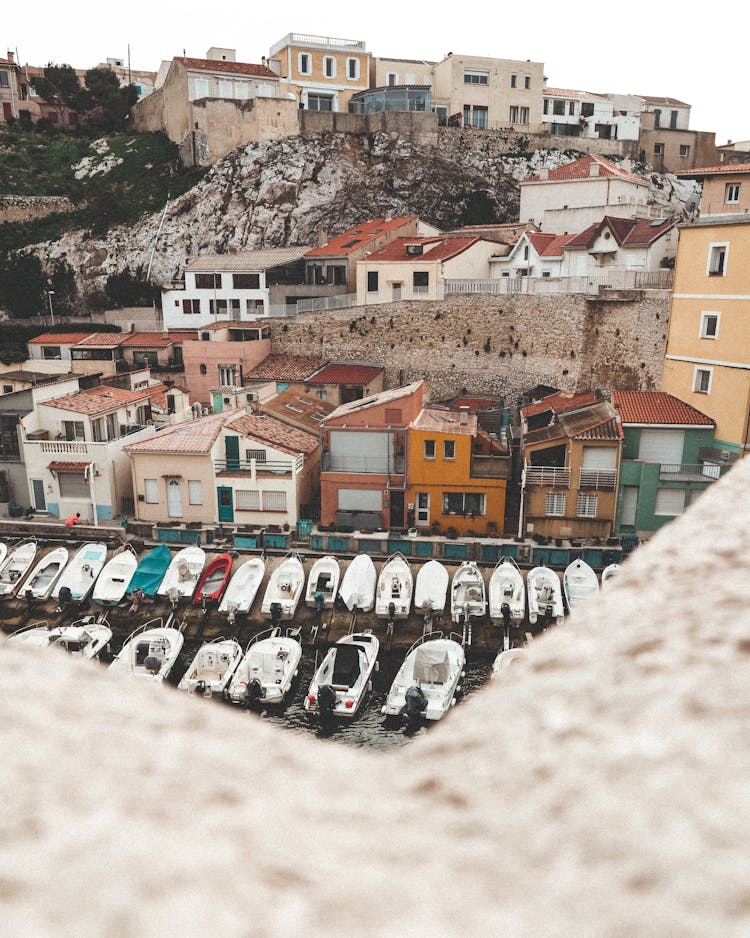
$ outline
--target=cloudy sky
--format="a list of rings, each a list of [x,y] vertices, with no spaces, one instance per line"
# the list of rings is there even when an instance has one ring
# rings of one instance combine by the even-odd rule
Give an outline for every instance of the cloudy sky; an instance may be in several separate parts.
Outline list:
[[[505,2],[437,5],[386,0],[377,4],[344,2],[311,3],[289,0],[282,4],[205,4],[190,0],[112,5],[86,0],[39,0],[35,3],[8,3],[3,18],[3,43],[19,54],[21,63],[68,62],[77,67],[88,68],[110,57],[126,57],[129,42],[132,68],[156,70],[161,61],[183,53],[202,57],[210,45],[236,48],[239,61],[259,62],[272,44],[290,31],[364,40],[372,55],[437,60],[449,52],[544,62],[549,86],[585,90],[670,96],[692,104],[691,129],[716,131],[717,142],[750,139],[750,118],[740,100],[740,89],[746,86],[744,32],[737,17],[732,31],[731,16],[701,16],[691,4],[632,2],[614,5],[582,0],[572,4],[544,0],[516,3]]]

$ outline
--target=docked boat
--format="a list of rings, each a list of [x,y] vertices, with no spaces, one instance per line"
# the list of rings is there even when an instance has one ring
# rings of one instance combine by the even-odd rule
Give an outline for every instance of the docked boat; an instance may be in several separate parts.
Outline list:
[[[490,676],[492,680],[506,677],[509,670],[516,667],[525,657],[525,651],[521,648],[510,648],[505,650],[501,650],[494,660]]]
[[[265,561],[260,557],[252,557],[239,566],[230,581],[219,606],[219,612],[228,614],[231,622],[237,613],[249,613],[265,574]]]
[[[219,638],[213,641],[204,643],[196,654],[178,685],[178,689],[207,697],[224,694],[242,658],[242,648],[236,640]]]
[[[22,542],[13,547],[0,567],[0,598],[10,598],[16,594],[24,577],[32,565],[36,556],[37,548],[37,539],[33,538]]]
[[[184,599],[191,599],[205,564],[206,556],[204,550],[196,545],[191,545],[177,552],[172,559],[157,590],[157,595],[169,598],[173,605]]]
[[[132,596],[139,593],[146,597],[154,597],[172,561],[172,554],[168,547],[162,544],[149,551],[142,557],[135,570],[128,586],[127,595]]]
[[[290,636],[282,636],[278,627],[260,633],[251,640],[229,686],[228,699],[237,704],[279,705],[283,703],[299,670],[302,654],[302,648],[298,640]]]
[[[579,609],[594,596],[599,592],[599,583],[595,571],[583,559],[579,558],[569,564],[563,574],[563,587],[566,601],[570,612]]]
[[[134,550],[130,545],[126,545],[113,556],[104,566],[95,583],[93,594],[93,601],[106,606],[117,605],[124,597],[128,590],[131,579],[138,565],[137,558]]]
[[[409,563],[401,553],[397,552],[392,555],[382,568],[377,583],[375,610],[376,615],[390,619],[406,619],[410,611],[413,586],[413,580]]]
[[[4,542],[0,542],[0,566],[4,563],[8,553],[8,546]]]
[[[420,567],[417,573],[414,592],[414,605],[415,611],[426,614],[431,613],[444,613],[450,577],[448,571],[444,565],[436,560],[431,560]]]
[[[382,712],[389,717],[403,717],[411,722],[424,720],[437,721],[454,705],[465,663],[465,653],[461,644],[450,638],[443,638],[441,633],[435,633],[433,637],[424,636],[411,646],[392,684]]]
[[[224,552],[211,559],[206,565],[198,581],[192,600],[194,606],[205,606],[219,602],[222,597],[231,576],[233,557],[228,553]]]
[[[28,576],[21,592],[26,599],[40,600],[46,600],[69,560],[69,553],[67,549],[59,546],[41,558]]]
[[[60,601],[80,603],[88,599],[94,587],[95,582],[105,563],[107,552],[107,545],[101,542],[89,542],[82,545],[68,563],[52,590],[52,597]]]
[[[523,576],[515,561],[509,557],[502,557],[496,565],[489,579],[489,611],[490,619],[507,627],[513,625],[517,626],[524,621],[526,602],[526,589]]]
[[[379,648],[378,639],[369,631],[345,636],[330,647],[315,673],[304,701],[304,710],[312,715],[317,714],[322,718],[336,717],[353,718],[359,710],[371,686],[371,677],[376,667]]]
[[[484,616],[486,609],[486,600],[484,579],[481,572],[475,563],[467,561],[461,564],[454,574],[451,587],[451,619],[457,623],[471,617],[475,618]]]
[[[340,566],[338,560],[331,555],[319,558],[313,563],[308,577],[305,600],[307,606],[315,609],[332,608],[337,595],[340,578]]]
[[[167,678],[176,661],[184,641],[183,634],[179,629],[164,625],[163,620],[160,618],[149,621],[131,634],[109,667],[116,672],[126,672],[156,682],[162,682]],[[170,615],[168,623],[173,620]]]
[[[269,581],[263,598],[261,610],[263,615],[269,617],[275,622],[283,619],[288,620],[293,618],[304,590],[305,576],[302,562],[296,554],[291,554],[286,556],[270,575]]]
[[[374,608],[377,579],[377,573],[372,558],[367,554],[359,553],[349,564],[342,578],[339,590],[339,595],[346,608],[352,611],[370,612]]]
[[[527,573],[527,590],[529,622],[533,626],[540,619],[545,621],[548,625],[562,623],[564,612],[560,580],[556,572],[545,566],[537,566]]]
[[[621,565],[617,563],[612,563],[604,568],[601,575],[601,583],[603,588],[606,584],[610,584],[619,574],[621,569]]]
[[[97,658],[110,642],[113,634],[106,620],[89,615],[66,626],[49,627],[46,622],[38,623],[13,633],[9,638],[11,642],[39,647],[57,646],[63,649],[74,656],[89,659]]]

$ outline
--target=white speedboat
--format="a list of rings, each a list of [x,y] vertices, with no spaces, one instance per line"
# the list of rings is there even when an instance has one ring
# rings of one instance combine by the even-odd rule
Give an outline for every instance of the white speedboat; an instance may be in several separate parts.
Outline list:
[[[450,577],[448,571],[444,565],[438,561],[433,559],[421,566],[417,573],[414,592],[414,610],[421,613],[443,613],[445,608]]]
[[[296,639],[290,636],[282,636],[279,629],[275,628],[260,633],[251,640],[229,686],[228,699],[237,704],[279,705],[283,703],[299,670],[302,654],[302,647]]]
[[[88,616],[65,626],[49,627],[46,622],[36,624],[18,631],[9,637],[9,641],[39,647],[57,646],[75,656],[87,659],[95,659],[108,646],[113,634],[106,620],[100,620],[93,616]]]
[[[185,690],[190,694],[197,694],[207,697],[222,695],[229,684],[242,658],[242,648],[236,640],[219,638],[213,641],[204,643],[198,651],[178,685],[178,689]]]
[[[603,587],[616,579],[621,570],[621,565],[618,563],[612,563],[604,568],[601,575],[601,583]]]
[[[311,714],[317,714],[322,718],[336,717],[353,718],[360,708],[366,695],[371,688],[371,677],[376,667],[379,648],[378,639],[369,631],[345,636],[330,647],[314,675],[304,702],[304,710]]]
[[[265,561],[260,557],[253,557],[240,565],[230,580],[219,607],[219,612],[229,615],[229,622],[233,622],[236,615],[248,613],[252,606],[265,573]]]
[[[377,574],[372,558],[367,554],[359,553],[349,564],[342,578],[339,591],[339,595],[348,610],[355,611],[370,612],[374,608]]]
[[[130,635],[119,653],[109,667],[116,672],[126,672],[156,682],[162,682],[167,678],[176,661],[184,641],[183,633],[179,629],[163,625],[163,620],[159,618],[146,623]],[[171,615],[167,623],[172,621]]]
[[[563,587],[566,601],[570,612],[578,610],[599,592],[599,583],[595,572],[592,567],[579,557],[569,564],[563,574]]]
[[[410,611],[413,586],[413,580],[409,563],[400,552],[395,552],[382,567],[377,585],[375,608],[376,615],[390,620],[407,618]]]
[[[547,625],[560,624],[563,620],[564,612],[560,580],[556,572],[545,566],[536,566],[527,573],[527,589],[529,624],[534,625],[540,619],[545,621]]]
[[[504,678],[511,668],[515,669],[519,662],[523,661],[525,657],[525,652],[523,648],[509,648],[499,652],[494,661],[490,675],[490,679]]]
[[[435,633],[434,637],[423,636],[410,648],[392,684],[382,713],[389,717],[402,716],[411,721],[427,720],[434,721],[441,719],[454,704],[465,662],[465,653],[461,644],[450,638],[443,638],[441,633]]]
[[[466,620],[470,617],[476,618],[484,616],[486,609],[485,586],[483,577],[481,572],[475,563],[467,561],[460,565],[454,574],[451,587],[451,619],[456,623]]]
[[[515,561],[509,557],[502,557],[494,568],[489,581],[489,611],[490,619],[507,627],[513,625],[517,626],[524,621],[526,602],[526,589],[523,576]]]
[[[0,565],[2,565],[8,553],[8,547],[4,542],[0,542]]]
[[[67,549],[59,546],[41,558],[37,563],[25,581],[21,594],[28,599],[43,600],[48,598],[52,589],[59,578],[68,561],[69,553]]]
[[[37,540],[33,538],[22,542],[13,547],[0,567],[0,598],[9,598],[15,595],[19,588],[24,577],[33,563],[37,552]]]
[[[272,572],[263,598],[261,610],[263,615],[269,617],[275,622],[283,619],[288,620],[293,618],[300,600],[304,591],[305,577],[303,566],[299,557],[295,553],[286,556]]]
[[[340,576],[340,566],[338,560],[331,555],[319,558],[313,563],[308,577],[305,601],[308,607],[319,609],[332,608],[338,591]]]
[[[104,566],[96,581],[93,592],[93,601],[106,606],[116,605],[123,599],[129,587],[130,582],[138,564],[136,553],[130,545],[126,545],[116,553]]]
[[[105,563],[107,552],[107,545],[101,542],[89,542],[82,545],[68,563],[55,585],[51,595],[60,601],[80,603],[85,601],[92,592],[95,582]]]
[[[174,556],[157,591],[157,595],[169,598],[173,605],[182,600],[186,600],[192,597],[206,561],[205,551],[196,545],[192,545],[178,551]]]

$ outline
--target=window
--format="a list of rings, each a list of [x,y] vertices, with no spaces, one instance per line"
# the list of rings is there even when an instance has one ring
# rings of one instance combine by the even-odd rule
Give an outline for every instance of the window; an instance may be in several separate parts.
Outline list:
[[[347,75],[348,79],[353,80],[359,79],[360,71],[360,64],[358,59],[354,58],[347,58]]]
[[[367,292],[378,292],[379,288],[379,276],[377,271],[367,271]]]
[[[550,103],[549,99],[544,98],[543,103],[543,114],[547,115],[549,112],[549,103]]]
[[[568,104],[568,112],[569,116],[574,116],[575,114],[575,102],[573,101],[569,101]]]
[[[328,280],[335,285],[347,285],[347,269],[345,265],[336,265],[327,267]]]
[[[443,443],[443,458],[447,460],[451,460],[455,459],[455,440],[445,440]]]
[[[299,72],[302,74],[311,74],[311,57],[309,53],[299,53],[298,62]]]
[[[740,184],[728,183],[725,187],[725,203],[727,204],[738,203],[740,196]]]
[[[58,482],[60,497],[67,498],[89,499],[91,494],[89,482],[85,477],[83,472],[58,472]]]
[[[106,428],[104,418],[98,418],[92,421],[92,434],[94,442],[100,442],[107,441]]]
[[[524,77],[524,88],[527,89],[527,90],[531,88],[531,76],[527,75],[525,76]]]
[[[718,337],[720,313],[704,312],[701,315],[700,330],[699,334],[701,338],[715,339]]]
[[[336,75],[336,61],[334,57],[328,56],[324,56],[324,73],[325,77],[330,78],[334,78]]]
[[[42,358],[46,360],[61,360],[61,346],[42,346]]]
[[[207,373],[207,368],[206,364],[202,363],[199,367],[200,373],[202,375],[206,375]]]
[[[589,102],[583,102],[581,106],[581,117],[592,117],[594,114],[594,104]]]
[[[470,515],[485,515],[485,493],[463,492],[447,492],[443,494],[443,514]]]
[[[13,392],[13,385],[4,384],[3,387],[3,393],[9,393]]]
[[[197,79],[193,79],[193,85],[194,91],[193,96],[193,100],[208,97],[210,90],[210,82],[206,79]]]
[[[398,74],[390,72],[386,74],[386,86],[393,87],[398,85]]]
[[[700,367],[694,368],[693,391],[696,393],[710,394],[712,378],[712,368]]]
[[[523,125],[529,123],[529,111],[528,107],[520,107],[519,112],[519,123]]]
[[[211,315],[226,315],[228,308],[228,301],[225,299],[209,299],[209,310]]]
[[[193,314],[200,314],[200,299],[183,299],[182,302],[183,313],[188,315]]]
[[[201,480],[188,480],[188,503],[191,505],[203,505],[201,484]]]
[[[220,80],[218,84],[219,96],[221,98],[233,98],[233,92],[234,88],[233,86],[233,82],[224,80]]]
[[[563,516],[565,513],[565,507],[566,497],[564,493],[557,493],[551,492],[546,494],[545,507],[545,516]]]
[[[158,480],[154,479],[144,479],[145,502],[151,504],[157,504],[159,501],[158,486]]]
[[[220,289],[222,284],[221,278],[221,274],[215,273],[204,273],[195,275],[195,285],[197,289]]]
[[[235,502],[237,510],[260,510],[261,505],[260,496],[260,492],[256,490],[235,490]]]
[[[654,148],[654,157],[664,157],[664,143],[655,143]]]
[[[598,496],[594,495],[587,495],[579,494],[577,500],[577,517],[596,517],[598,512]]]
[[[690,146],[684,144],[679,146],[679,156],[682,158],[688,158],[690,154]]]
[[[685,489],[669,489],[663,488],[656,491],[654,514],[657,515],[674,517],[683,513],[685,505]]]
[[[63,421],[63,430],[66,441],[85,441],[86,437],[85,436],[84,423],[81,421]]]
[[[7,72],[0,71],[0,87],[9,88],[9,77]]]
[[[424,459],[436,459],[436,441],[431,439],[425,439],[424,442]]]
[[[232,275],[234,289],[249,289],[256,290],[260,289],[260,274],[256,273],[236,273]]]
[[[416,294],[420,294],[427,293],[429,289],[429,272],[423,271],[413,271],[413,292]]]
[[[228,386],[233,387],[236,383],[236,366],[232,365],[219,365],[219,384],[222,386]]]
[[[661,118],[661,109],[654,109],[654,127],[659,129]]]
[[[510,77],[510,87],[512,88],[516,88],[517,86],[517,75],[513,72]]]
[[[489,72],[485,70],[471,69],[465,69],[464,74],[464,83],[467,84],[488,85],[489,81]]]
[[[553,108],[552,112],[553,115],[564,116],[565,114],[565,102],[560,100],[553,100],[552,104]]]
[[[309,110],[329,112],[333,112],[333,95],[324,94],[308,93],[307,104]]]
[[[509,106],[509,122],[512,124],[518,123],[519,111],[518,106]]]
[[[262,511],[287,511],[287,494],[285,490],[279,491],[262,491]]]
[[[709,249],[708,276],[723,276],[726,271],[726,267],[728,244],[712,244]]]
[[[675,110],[670,111],[670,129],[676,129],[677,127],[678,112]]]
[[[473,127],[480,129],[486,129],[488,125],[488,107],[473,106],[471,122]]]
[[[402,421],[402,412],[401,408],[386,407],[385,410],[384,417],[385,423],[389,426],[400,425]]]
[[[247,461],[255,460],[258,463],[265,463],[267,459],[267,454],[265,450],[260,449],[247,449],[245,452],[245,456]]]

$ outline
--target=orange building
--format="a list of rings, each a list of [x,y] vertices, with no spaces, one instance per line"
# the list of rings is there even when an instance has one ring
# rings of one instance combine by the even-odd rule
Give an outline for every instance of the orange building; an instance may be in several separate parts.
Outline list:
[[[497,536],[503,532],[507,483],[510,473],[510,451],[507,443],[497,442],[478,426],[477,416],[463,407],[458,413],[439,406],[425,406],[411,424],[408,433],[407,491],[408,523],[419,528],[431,528],[444,532],[452,528],[459,534],[488,534]]]

